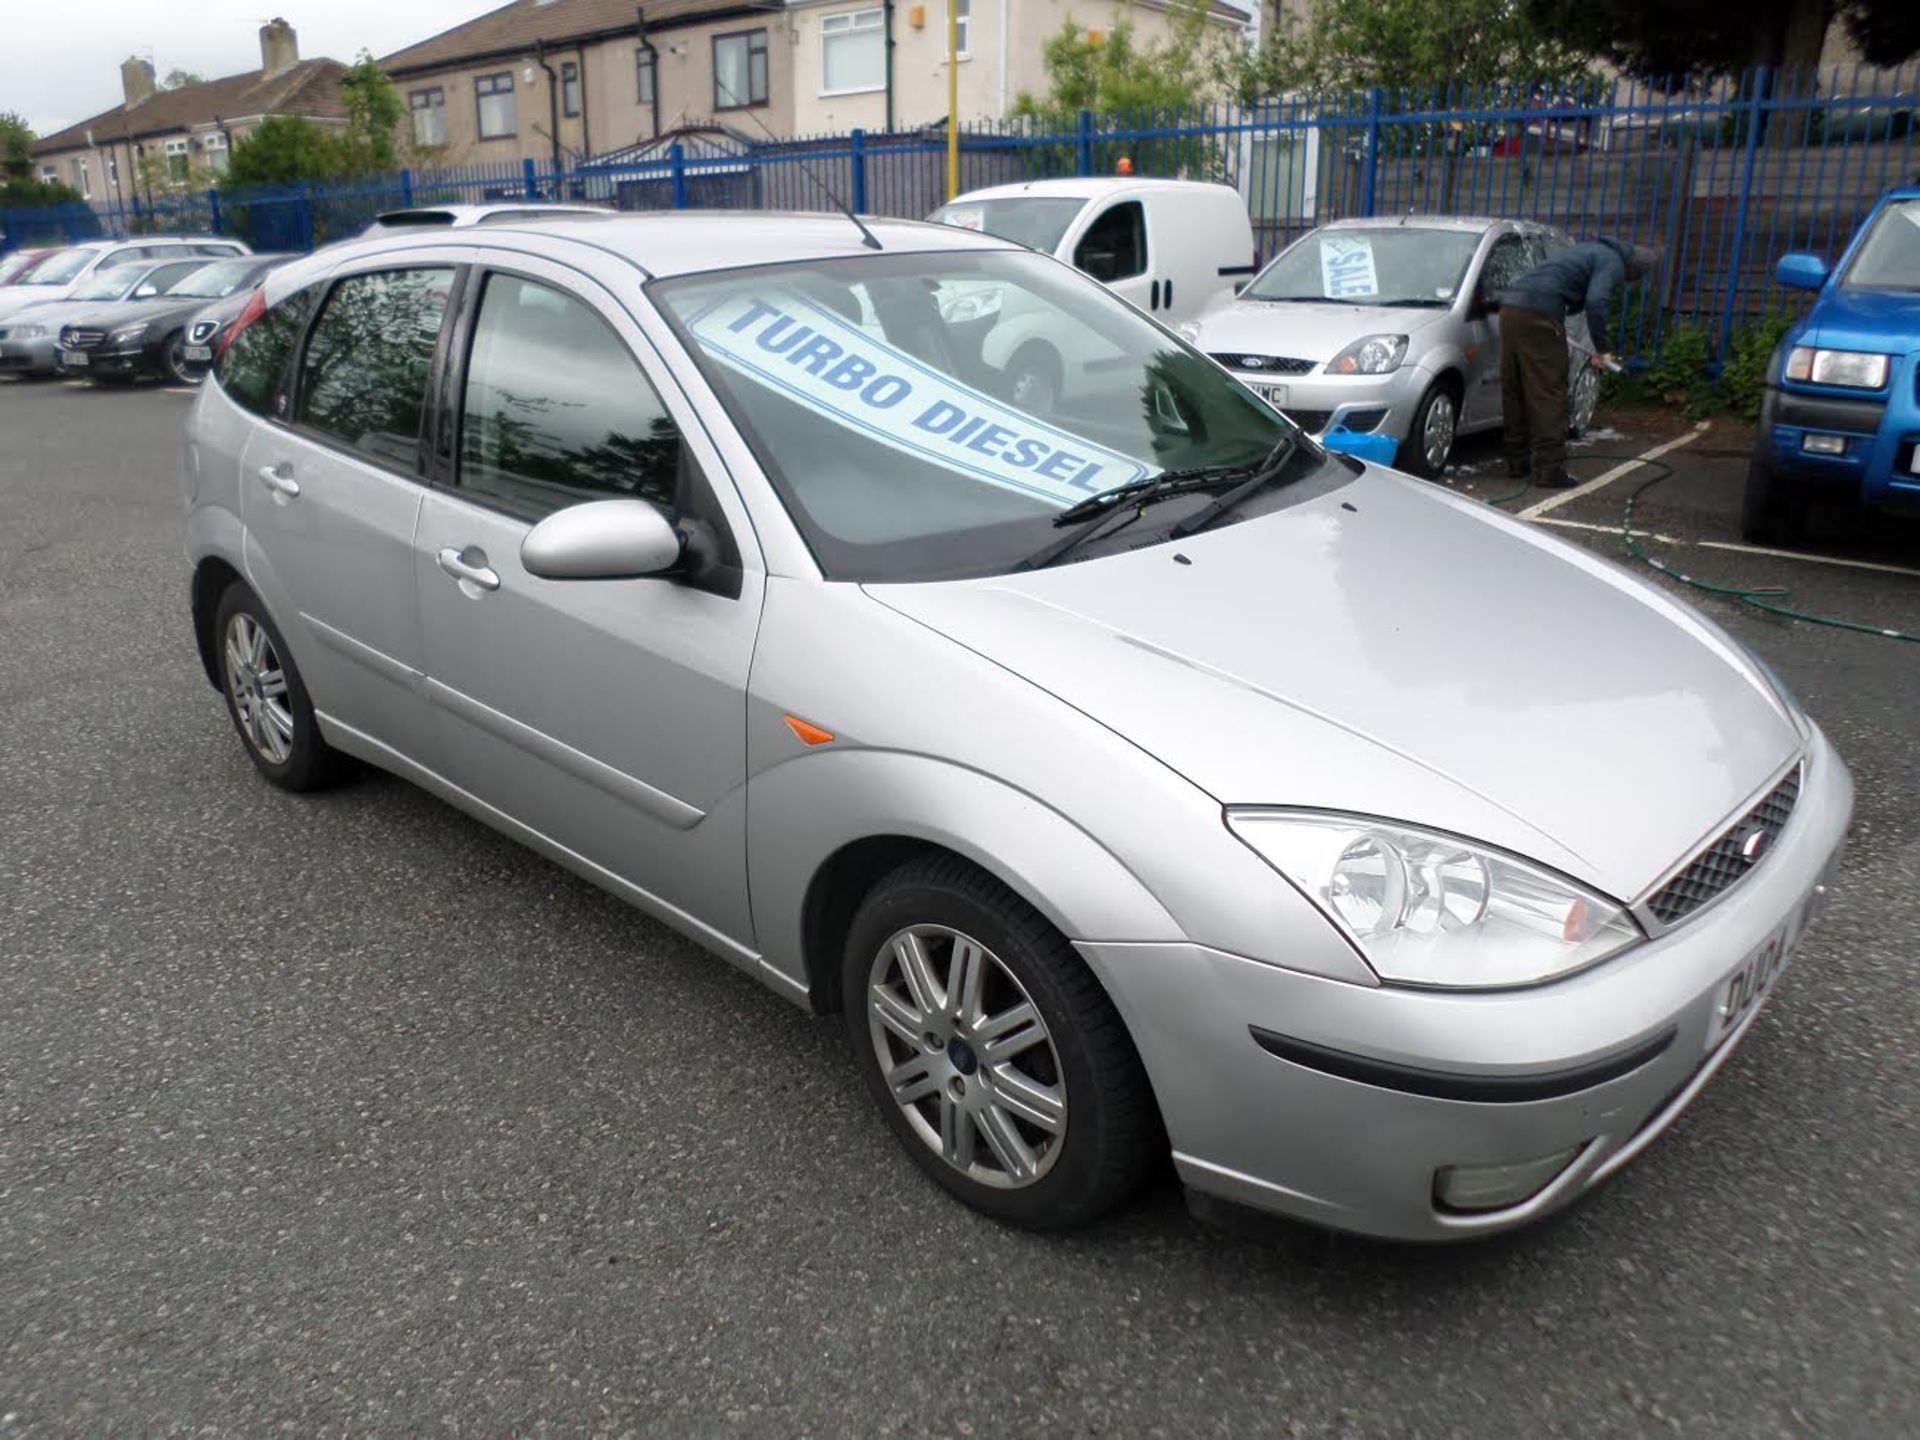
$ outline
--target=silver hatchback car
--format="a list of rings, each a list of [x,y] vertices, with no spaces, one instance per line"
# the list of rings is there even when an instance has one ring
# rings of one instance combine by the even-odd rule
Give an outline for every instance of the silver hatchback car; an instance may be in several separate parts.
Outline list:
[[[1081,1224],[1110,1208],[1166,1154],[1196,1192],[1349,1230],[1422,1240],[1476,1236],[1534,1219],[1591,1190],[1660,1135],[1731,1055],[1815,911],[1850,819],[1852,783],[1835,750],[1761,665],[1698,614],[1607,563],[1487,508],[1322,449],[1203,356],[1068,266],[988,237],[906,222],[687,214],[382,237],[334,247],[275,272],[235,327],[190,420],[185,488],[193,622],[203,662],[260,774],[293,791],[327,784],[358,760],[400,774],[665,921],[804,1008],[840,1013],[878,1109],[926,1174],[982,1212],[1034,1228]],[[983,357],[998,317],[1039,312],[1095,360],[1097,381],[1037,414]]]
[[[1336,428],[1388,436],[1398,442],[1398,468],[1432,479],[1443,472],[1459,435],[1499,428],[1502,418],[1497,307],[1499,294],[1570,239],[1552,228],[1523,220],[1424,216],[1339,221],[1313,230],[1285,250],[1232,299],[1182,327],[1182,334],[1310,431],[1320,435]],[[1583,434],[1593,422],[1601,389],[1583,316],[1567,320],[1569,429]]]

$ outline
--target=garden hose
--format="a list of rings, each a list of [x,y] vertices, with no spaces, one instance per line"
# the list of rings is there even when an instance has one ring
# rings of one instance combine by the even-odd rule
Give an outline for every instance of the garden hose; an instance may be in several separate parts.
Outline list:
[[[1675,475],[1674,467],[1661,462],[1630,455],[1584,454],[1578,459],[1634,464],[1654,472],[1631,492],[1625,504],[1620,531],[1627,550],[1634,558],[1684,585],[1732,600],[1749,608],[1787,619],[1911,643],[1920,643],[1920,634],[1874,624],[1798,610],[1781,602],[1792,594],[1790,587],[1765,587],[1718,583],[1690,575],[1646,550],[1633,528],[1635,506],[1646,492]],[[1489,498],[1486,503],[1500,506],[1527,493],[1530,487],[1524,485],[1512,494]]]

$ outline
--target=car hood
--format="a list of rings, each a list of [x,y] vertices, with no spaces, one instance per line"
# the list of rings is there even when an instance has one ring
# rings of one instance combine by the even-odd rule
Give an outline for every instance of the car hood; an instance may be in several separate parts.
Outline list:
[[[1824,292],[1808,319],[1805,342],[1840,349],[1880,350],[1900,355],[1920,348],[1920,292],[1859,289],[1836,286]]]
[[[868,586],[871,597],[1010,670],[1128,739],[1224,804],[1301,806],[1377,815],[1452,831],[1535,858],[1621,899],[1634,897],[1706,840],[1804,745],[1800,728],[1753,659],[1695,612],[1608,562],[1482,506],[1376,469],[1327,494],[1186,540],[1036,572],[959,582]]]
[[[1212,354],[1246,353],[1287,356],[1324,363],[1360,337],[1381,333],[1412,334],[1451,313],[1445,309],[1400,307],[1360,307],[1343,304],[1250,301],[1241,298],[1202,315],[1195,347]]]

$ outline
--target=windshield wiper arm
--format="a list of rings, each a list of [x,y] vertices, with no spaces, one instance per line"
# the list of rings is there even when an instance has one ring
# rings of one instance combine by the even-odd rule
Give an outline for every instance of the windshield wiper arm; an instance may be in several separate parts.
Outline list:
[[[1137,498],[1146,502],[1186,492],[1214,482],[1248,473],[1249,467],[1244,465],[1214,464],[1161,472],[1096,493],[1060,512],[1050,522],[1058,528],[1094,518]]]
[[[1299,433],[1289,431],[1281,440],[1263,463],[1248,479],[1217,497],[1206,506],[1176,523],[1169,531],[1169,539],[1182,539],[1204,529],[1260,489],[1278,479],[1299,448]]]

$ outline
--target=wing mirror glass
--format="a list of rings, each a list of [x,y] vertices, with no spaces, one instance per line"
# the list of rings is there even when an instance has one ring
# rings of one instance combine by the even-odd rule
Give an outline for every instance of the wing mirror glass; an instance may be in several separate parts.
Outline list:
[[[521,546],[521,564],[530,575],[553,580],[625,579],[662,574],[680,565],[683,540],[671,522],[655,507],[641,500],[619,498],[580,504],[559,511],[538,522],[527,534]]]

